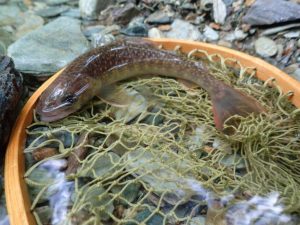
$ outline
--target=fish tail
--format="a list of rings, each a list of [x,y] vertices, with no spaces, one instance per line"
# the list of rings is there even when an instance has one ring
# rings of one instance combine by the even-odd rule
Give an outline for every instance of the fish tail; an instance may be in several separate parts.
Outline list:
[[[255,99],[225,84],[223,84],[219,91],[211,93],[213,106],[214,120],[217,129],[224,132],[224,124],[226,120],[232,116],[237,115],[241,115],[239,116],[245,117],[252,113],[258,114],[259,113],[265,112],[264,107]],[[236,127],[238,125],[238,121],[230,120],[225,124],[231,125]]]

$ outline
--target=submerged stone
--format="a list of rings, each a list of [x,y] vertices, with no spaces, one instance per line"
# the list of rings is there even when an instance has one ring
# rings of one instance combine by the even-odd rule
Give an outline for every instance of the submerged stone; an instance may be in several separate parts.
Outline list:
[[[78,20],[66,17],[60,17],[42,27],[27,34],[8,47],[8,55],[14,59],[16,67],[19,70],[36,74],[41,73],[51,73],[55,72],[63,67],[80,55],[89,50],[90,46],[88,42],[82,33],[80,27],[80,21]]]

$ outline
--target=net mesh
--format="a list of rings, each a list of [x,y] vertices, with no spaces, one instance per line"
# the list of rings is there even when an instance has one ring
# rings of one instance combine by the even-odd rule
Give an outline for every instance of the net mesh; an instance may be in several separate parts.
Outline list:
[[[32,200],[32,210],[39,224],[48,224],[51,219],[53,224],[202,224],[224,224],[234,220],[229,215],[235,215],[236,206],[256,196],[269,196],[273,192],[279,193],[278,204],[284,205],[282,213],[300,214],[300,145],[299,134],[300,128],[299,111],[288,100],[291,93],[283,94],[273,79],[263,82],[256,80],[254,69],[241,67],[239,63],[231,59],[225,59],[217,55],[210,55],[196,49],[187,56],[194,60],[207,60],[212,75],[258,99],[267,110],[267,115],[251,116],[244,118],[238,118],[241,122],[233,135],[227,136],[215,130],[211,106],[211,102],[206,92],[202,88],[188,89],[173,79],[160,78],[140,79],[120,84],[136,99],[128,108],[117,108],[107,105],[98,99],[94,99],[80,111],[60,121],[51,123],[43,123],[36,118],[27,130],[28,135],[26,148],[27,168],[25,179],[29,187]],[[55,209],[46,206],[54,195],[59,192],[61,186],[69,187],[70,192],[69,201],[59,202],[61,208],[65,205],[67,209],[62,220],[55,222],[53,216]],[[57,175],[49,174],[42,165],[52,160],[63,160],[58,172],[67,168],[67,174],[61,173],[66,180],[57,179]],[[32,158],[35,153],[44,147],[54,147],[58,152],[38,161]],[[226,67],[228,60],[236,67]],[[281,219],[275,218],[278,223]],[[283,225],[286,220],[282,218]],[[69,161],[64,160],[69,156]]]

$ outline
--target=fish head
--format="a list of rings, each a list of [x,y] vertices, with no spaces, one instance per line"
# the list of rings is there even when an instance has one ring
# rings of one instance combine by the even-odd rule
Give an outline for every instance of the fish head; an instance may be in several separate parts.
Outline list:
[[[39,99],[36,107],[36,111],[42,121],[49,122],[55,121],[63,118],[73,113],[78,110],[88,101],[93,98],[94,95],[93,90],[95,89],[90,86],[95,85],[90,78],[80,73],[76,75],[65,76],[62,74],[42,93]]]

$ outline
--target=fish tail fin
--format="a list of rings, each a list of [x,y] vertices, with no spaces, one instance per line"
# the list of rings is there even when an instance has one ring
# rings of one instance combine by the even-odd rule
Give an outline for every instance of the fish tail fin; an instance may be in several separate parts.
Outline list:
[[[226,120],[232,116],[237,115],[243,116],[243,117],[247,116],[252,113],[258,114],[259,113],[265,112],[264,107],[255,99],[247,95],[242,92],[224,84],[217,92],[212,93],[212,101],[213,105],[214,121],[217,129],[223,132],[227,133],[229,132],[224,131],[224,124]],[[229,120],[227,124],[230,125],[237,126],[237,122]]]

